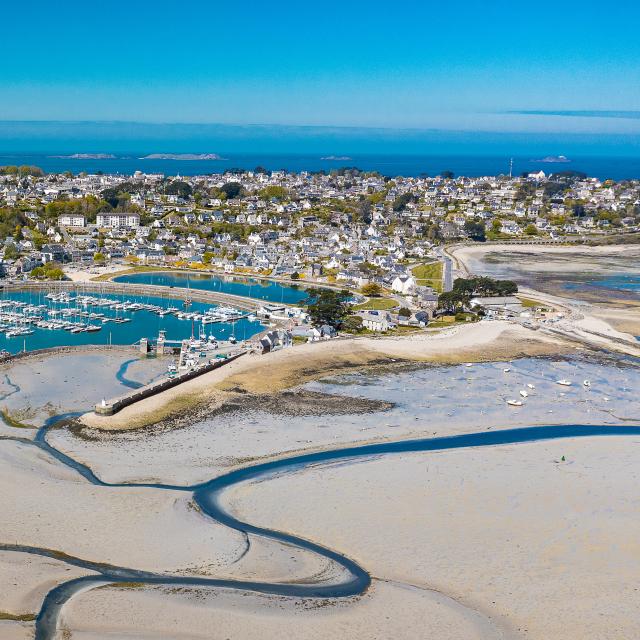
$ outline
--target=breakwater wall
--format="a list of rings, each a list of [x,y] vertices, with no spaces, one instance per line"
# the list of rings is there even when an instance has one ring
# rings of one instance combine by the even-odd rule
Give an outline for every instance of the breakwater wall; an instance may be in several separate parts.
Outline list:
[[[184,288],[145,284],[120,283],[110,281],[90,282],[55,281],[57,282],[30,282],[6,283],[2,285],[2,291],[8,292],[17,291],[36,291],[57,292],[64,291],[77,294],[97,294],[119,296],[147,296],[167,298],[182,300],[189,299],[203,303],[229,305],[245,311],[254,311],[264,304],[264,300],[255,300],[233,294]]]
[[[113,415],[124,408],[144,399],[155,395],[221,367],[232,362],[246,354],[245,350],[224,359],[213,361],[197,367],[178,375],[174,378],[169,378],[158,381],[134,390],[122,396],[108,400],[105,400],[95,405],[95,412],[100,415]]]

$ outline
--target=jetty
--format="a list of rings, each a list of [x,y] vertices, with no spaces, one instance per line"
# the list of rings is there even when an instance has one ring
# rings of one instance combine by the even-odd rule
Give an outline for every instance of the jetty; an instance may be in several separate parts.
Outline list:
[[[107,416],[113,415],[125,408],[141,400],[158,394],[166,390],[177,386],[187,381],[219,368],[236,360],[247,353],[245,349],[230,353],[223,357],[214,359],[171,377],[156,381],[125,394],[108,400],[104,399],[95,405],[95,414]]]

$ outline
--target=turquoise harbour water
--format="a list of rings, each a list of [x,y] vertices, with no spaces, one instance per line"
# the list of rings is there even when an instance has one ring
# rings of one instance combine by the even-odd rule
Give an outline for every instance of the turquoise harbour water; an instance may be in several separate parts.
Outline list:
[[[186,320],[180,320],[174,315],[168,314],[163,317],[148,311],[117,311],[104,307],[88,307],[87,310],[105,314],[105,316],[115,318],[117,313],[132,320],[129,322],[118,324],[111,322],[104,324],[99,332],[73,334],[68,331],[43,329],[33,326],[34,333],[26,336],[9,337],[0,332],[0,348],[15,353],[25,350],[29,351],[60,346],[96,344],[132,345],[141,338],[156,338],[160,330],[165,330],[167,339],[178,340],[189,338],[193,333],[197,338],[202,325]],[[213,335],[219,340],[226,340],[233,333],[239,341],[250,338],[261,330],[262,326],[259,322],[243,319],[236,322],[234,328],[230,323],[208,324],[203,328],[207,336]],[[75,304],[54,303],[45,298],[45,292],[34,292],[30,291],[2,295],[2,299],[17,300],[35,305],[45,304],[51,308],[62,309]],[[120,301],[126,300],[157,305],[165,308],[171,306],[181,308],[181,301],[150,296],[124,296],[106,295],[102,298]],[[193,302],[188,311],[201,312],[216,305]],[[100,324],[100,320],[91,320],[91,324]]]
[[[299,302],[307,297],[305,290],[295,286],[287,286],[276,282],[252,278],[240,279],[233,277],[216,276],[203,274],[187,274],[175,272],[141,272],[113,278],[115,282],[138,284],[144,284],[197,289],[237,295],[277,303],[294,304]]]

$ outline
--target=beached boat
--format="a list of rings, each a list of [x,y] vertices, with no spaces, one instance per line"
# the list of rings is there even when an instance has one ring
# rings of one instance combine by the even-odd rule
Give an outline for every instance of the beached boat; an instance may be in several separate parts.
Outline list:
[[[557,384],[564,386],[571,386],[571,381],[564,379],[556,380]]]
[[[523,406],[523,402],[519,400],[507,400],[507,405],[516,407],[520,407]]]

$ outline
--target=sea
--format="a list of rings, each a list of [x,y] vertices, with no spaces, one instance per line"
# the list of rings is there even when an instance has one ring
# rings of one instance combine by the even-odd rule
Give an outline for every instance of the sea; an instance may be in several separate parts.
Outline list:
[[[457,176],[474,177],[529,173],[542,171],[547,174],[570,170],[582,172],[592,177],[617,180],[640,178],[640,153],[637,157],[573,156],[563,161],[541,158],[532,154],[519,156],[470,154],[399,154],[395,153],[375,154],[366,153],[327,155],[320,153],[239,153],[231,151],[216,152],[220,159],[194,159],[146,158],[152,153],[147,149],[107,155],[114,157],[76,157],[76,153],[63,153],[53,150],[36,153],[2,152],[0,147],[0,165],[34,165],[49,173],[96,173],[130,175],[137,171],[149,174],[191,176],[223,173],[231,169],[254,170],[257,166],[272,171],[285,170],[289,172],[320,171],[330,172],[337,169],[353,167],[391,177],[404,176],[408,177],[435,176],[449,170]],[[103,152],[98,148],[92,155],[96,156]],[[175,155],[191,153],[187,150]]]

